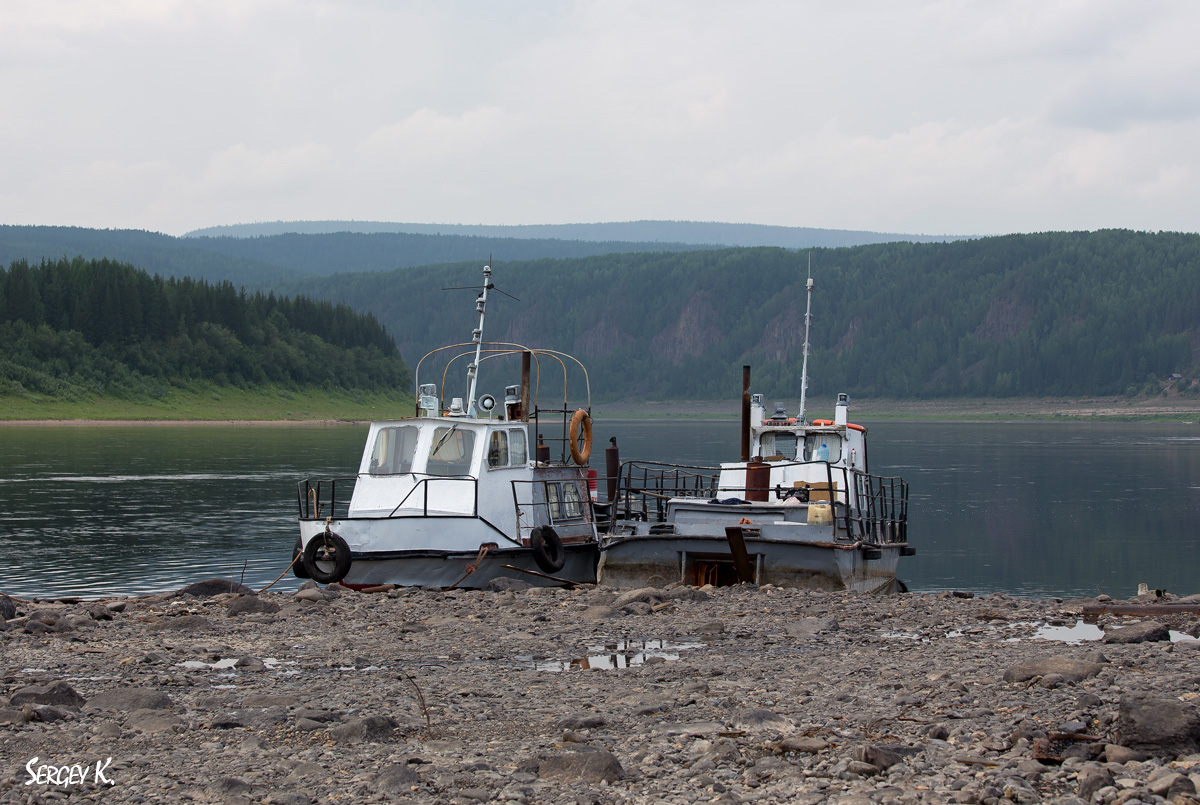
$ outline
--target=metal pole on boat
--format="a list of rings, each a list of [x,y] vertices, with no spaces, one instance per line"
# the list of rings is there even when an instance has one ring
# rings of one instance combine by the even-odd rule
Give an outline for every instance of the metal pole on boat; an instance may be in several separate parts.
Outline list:
[[[481,359],[482,339],[488,290],[493,286],[490,281],[492,270],[490,264],[483,267],[484,281],[482,291],[477,299],[476,308],[479,314],[478,325],[473,331],[472,338],[475,345],[475,356],[473,362],[467,368],[469,384],[467,414],[468,418],[476,416],[476,397],[478,365]]]
[[[751,427],[750,417],[751,405],[750,385],[751,367],[746,364],[743,368],[743,374],[741,408],[741,462],[748,462],[750,458],[750,447],[751,441],[750,437]]]
[[[808,258],[808,277],[806,286],[807,296],[805,320],[805,336],[803,350],[802,379],[798,421],[802,423],[805,421],[805,406],[807,386],[807,366],[809,354],[809,336],[811,317],[811,302],[814,288],[814,284],[811,275],[811,253]]]

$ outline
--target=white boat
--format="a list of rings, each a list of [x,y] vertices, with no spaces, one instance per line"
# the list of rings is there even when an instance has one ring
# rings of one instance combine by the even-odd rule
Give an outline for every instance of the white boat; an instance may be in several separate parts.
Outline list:
[[[488,265],[475,303],[478,319],[470,342],[442,347],[423,357],[414,371],[417,395],[415,416],[371,423],[356,477],[298,483],[300,537],[294,549],[294,573],[323,583],[338,582],[354,588],[390,585],[478,588],[497,576],[516,577],[541,586],[595,581],[598,541],[590,498],[587,464],[591,448],[590,391],[578,409],[567,406],[567,366],[576,365],[586,384],[586,368],[566,353],[482,340],[492,271]],[[467,397],[446,398],[443,393],[448,363],[441,384],[421,384],[419,372],[428,359],[454,349],[449,361],[467,358]],[[480,364],[507,357],[520,360],[520,384],[506,386],[502,404],[491,394],[477,395]],[[562,405],[540,408],[536,390],[559,384],[540,381],[543,363],[562,369]]]
[[[868,473],[867,428],[848,422],[848,396],[839,394],[833,419],[805,421],[808,342],[807,330],[813,284],[810,277],[799,415],[791,418],[781,405],[768,417],[761,395],[749,394],[749,367],[743,367],[742,460],[713,467],[694,467],[642,461],[619,462],[610,458],[608,518],[602,536],[598,583],[619,588],[658,586],[673,582],[722,585],[746,582],[817,589],[887,592],[903,588],[896,576],[899,557],[916,554],[907,541],[908,485],[903,479],[875,476]]]

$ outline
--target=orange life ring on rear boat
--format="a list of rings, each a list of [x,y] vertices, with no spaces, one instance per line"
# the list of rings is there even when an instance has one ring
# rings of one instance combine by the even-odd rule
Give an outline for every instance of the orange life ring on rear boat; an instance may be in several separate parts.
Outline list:
[[[592,423],[589,413],[584,409],[577,409],[570,421],[569,430],[569,443],[572,460],[578,465],[583,466],[587,464],[592,450]],[[583,444],[580,448],[580,440],[581,428]]]

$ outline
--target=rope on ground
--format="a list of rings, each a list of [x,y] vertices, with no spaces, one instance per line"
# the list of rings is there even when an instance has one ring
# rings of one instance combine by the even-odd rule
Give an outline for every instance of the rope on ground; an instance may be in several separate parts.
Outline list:
[[[297,561],[301,560],[302,553],[298,553],[289,564],[277,578],[265,587],[257,591],[256,595],[261,594],[277,583],[290,571]]]
[[[476,571],[481,561],[491,548],[491,544],[486,543],[481,546],[475,562],[467,566],[466,571],[462,577],[453,584],[446,588],[447,590],[456,588],[459,584]]]
[[[29,604],[36,603],[35,601],[30,600],[8,595],[0,591],[0,596],[6,597],[13,601]]]

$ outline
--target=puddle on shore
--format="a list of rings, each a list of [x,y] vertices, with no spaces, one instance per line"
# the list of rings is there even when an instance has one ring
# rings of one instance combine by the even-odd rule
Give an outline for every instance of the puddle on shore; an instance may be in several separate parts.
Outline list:
[[[1060,626],[1045,624],[1039,626],[1033,637],[1039,639],[1075,644],[1102,639],[1106,633],[1097,625],[1078,620],[1073,626]],[[1169,630],[1170,642],[1194,642],[1198,639],[1182,632]]]
[[[1064,626],[1045,624],[1040,625],[1033,635],[1034,639],[1040,639],[1071,644],[1077,644],[1088,641],[1098,640],[1104,638],[1104,632],[1099,626],[1079,620],[1073,626]]]
[[[566,661],[553,661],[527,656],[516,658],[539,671],[562,672],[588,670],[610,670],[635,667],[649,663],[679,660],[680,652],[704,647],[704,643],[696,641],[677,642],[658,639],[640,640],[613,640],[600,645],[588,646],[588,655]]]
[[[183,661],[176,666],[194,670],[206,670],[229,671],[237,670],[236,665],[240,658],[234,657],[227,657],[212,663],[196,660]],[[275,658],[264,658],[262,662],[265,670],[271,671],[278,670],[281,665],[293,665],[295,661],[280,661]]]

